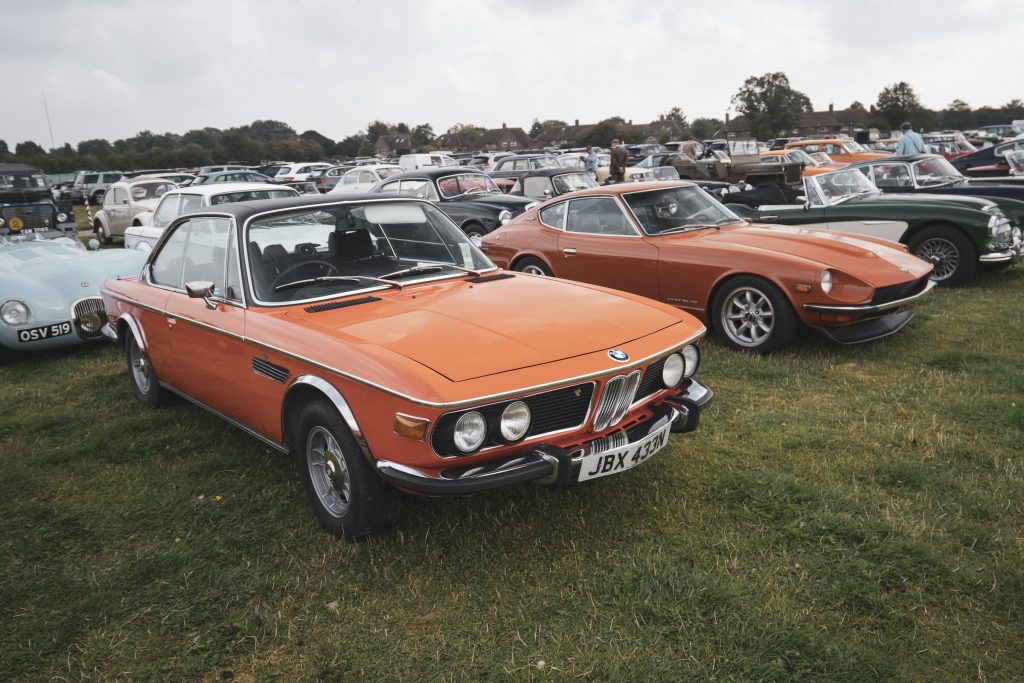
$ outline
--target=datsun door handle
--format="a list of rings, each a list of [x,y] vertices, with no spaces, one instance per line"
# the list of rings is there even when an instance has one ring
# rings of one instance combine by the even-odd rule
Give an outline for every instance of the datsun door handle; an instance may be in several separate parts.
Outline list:
[[[577,249],[569,247],[571,248],[565,248],[562,250],[564,254],[569,255],[573,255],[577,253]]]

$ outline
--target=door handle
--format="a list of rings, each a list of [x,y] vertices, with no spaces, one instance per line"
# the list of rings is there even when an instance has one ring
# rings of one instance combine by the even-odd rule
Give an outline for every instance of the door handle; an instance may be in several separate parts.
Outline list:
[[[577,250],[574,248],[563,248],[563,253],[567,255],[573,255],[577,253]]]
[[[779,216],[777,215],[764,215],[760,217],[763,220],[774,220],[779,218]]]
[[[173,327],[176,323],[176,319],[168,317],[166,320],[169,329],[173,328]]]

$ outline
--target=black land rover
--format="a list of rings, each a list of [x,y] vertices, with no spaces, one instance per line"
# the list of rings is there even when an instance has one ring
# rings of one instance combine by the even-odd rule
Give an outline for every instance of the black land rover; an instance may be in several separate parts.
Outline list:
[[[0,234],[15,235],[42,231],[59,230],[71,233],[70,237],[77,237],[77,228],[70,200],[55,201],[43,170],[28,165],[0,163]]]

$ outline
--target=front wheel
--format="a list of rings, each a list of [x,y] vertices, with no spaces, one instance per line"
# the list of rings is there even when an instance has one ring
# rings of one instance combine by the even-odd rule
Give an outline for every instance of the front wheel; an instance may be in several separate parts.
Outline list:
[[[482,227],[475,223],[469,223],[464,226],[463,230],[466,235],[474,245],[478,247],[481,246],[482,240],[485,233]]]
[[[973,245],[963,232],[950,226],[938,226],[925,229],[915,235],[909,242],[908,246],[911,252],[934,265],[932,277],[938,284],[946,286],[959,286],[974,278],[977,267],[977,256]]]
[[[160,387],[157,375],[151,364],[145,351],[141,349],[132,331],[127,331],[127,338],[125,347],[129,376],[136,399],[145,406],[151,408],[166,404],[169,398],[167,391]]]
[[[294,443],[307,495],[321,525],[336,536],[352,541],[386,533],[397,523],[400,501],[398,492],[382,480],[372,468],[351,433],[334,408],[322,401],[314,401],[305,406],[299,416]]]
[[[545,276],[552,276],[552,272],[544,262],[534,257],[525,257],[516,263],[514,268],[516,271],[534,275]]]
[[[787,299],[773,284],[759,277],[742,276],[728,282],[717,292],[712,305],[711,318],[716,331],[726,344],[735,349],[763,354],[788,345],[792,340],[797,330],[797,319]]]
[[[104,244],[108,245],[112,243],[112,239],[107,233],[106,229],[103,225],[101,221],[97,221],[95,225],[95,231],[98,240]]]

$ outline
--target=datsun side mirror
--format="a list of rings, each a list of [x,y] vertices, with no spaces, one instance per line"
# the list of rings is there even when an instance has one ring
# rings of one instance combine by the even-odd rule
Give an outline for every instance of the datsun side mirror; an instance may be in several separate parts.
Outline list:
[[[200,298],[204,299],[207,308],[211,310],[216,309],[217,305],[211,298],[214,294],[215,290],[215,284],[210,281],[192,281],[185,284],[187,293],[190,298]]]

